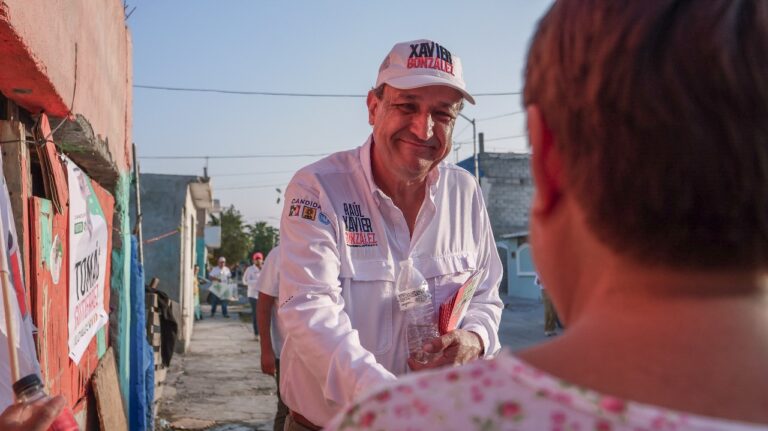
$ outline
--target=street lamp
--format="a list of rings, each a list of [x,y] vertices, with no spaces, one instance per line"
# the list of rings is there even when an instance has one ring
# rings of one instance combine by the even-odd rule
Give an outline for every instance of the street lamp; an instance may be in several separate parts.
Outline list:
[[[474,170],[474,174],[478,182],[480,181],[479,176],[479,164],[477,148],[476,133],[476,122],[475,118],[471,119],[460,113],[457,114],[472,124],[473,132],[473,148]]]

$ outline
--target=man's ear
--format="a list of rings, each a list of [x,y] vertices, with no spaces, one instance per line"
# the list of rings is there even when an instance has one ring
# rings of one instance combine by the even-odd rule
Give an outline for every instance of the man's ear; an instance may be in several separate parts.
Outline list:
[[[381,100],[375,95],[373,90],[368,92],[367,99],[366,104],[367,102],[369,121],[369,125],[374,126],[376,110]]]
[[[545,215],[553,211],[561,200],[563,179],[563,174],[560,154],[555,145],[555,139],[539,107],[531,104],[527,109],[528,134],[532,152],[531,165],[535,186],[535,192],[532,210],[533,214]]]

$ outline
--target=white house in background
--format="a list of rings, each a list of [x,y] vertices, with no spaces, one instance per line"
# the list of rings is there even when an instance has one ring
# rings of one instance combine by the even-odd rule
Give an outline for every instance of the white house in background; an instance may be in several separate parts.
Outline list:
[[[540,297],[540,289],[534,284],[535,272],[528,242],[528,220],[531,201],[533,197],[534,187],[530,170],[530,153],[492,153],[483,151],[482,138],[478,158],[480,183],[500,257],[504,268],[504,275],[500,288],[501,295],[536,299]],[[474,158],[470,157],[457,164],[474,174]]]
[[[181,311],[176,351],[184,352],[188,348],[191,338],[194,320],[193,284],[196,276],[193,272],[195,262],[203,267],[207,257],[207,248],[204,244],[204,231],[209,212],[213,209],[212,189],[209,178],[193,176],[157,174],[141,174],[141,201],[144,244],[144,274],[147,282],[155,276],[160,280],[158,289],[168,294],[170,299],[179,303]]]

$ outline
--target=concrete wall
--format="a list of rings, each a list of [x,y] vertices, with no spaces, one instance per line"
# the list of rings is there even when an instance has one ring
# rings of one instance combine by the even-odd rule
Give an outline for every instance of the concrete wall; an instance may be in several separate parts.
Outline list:
[[[481,153],[479,158],[482,174],[481,183],[491,223],[494,233],[497,238],[501,235],[527,229],[530,206],[534,189],[530,170],[528,154],[504,153]]]
[[[115,209],[113,221],[110,278],[110,299],[117,311],[110,316],[110,341],[116,351],[121,389],[125,400],[128,389],[129,368],[130,286],[129,260],[130,250],[128,217],[131,158],[131,100],[132,90],[131,39],[125,24],[123,5],[120,0],[0,0],[0,92],[17,106],[33,114],[44,113],[52,117],[53,139],[57,147],[79,165],[92,179],[112,193],[115,198]],[[8,112],[9,120],[21,119],[31,126],[29,115],[14,108]],[[89,376],[83,375],[78,380],[80,385],[86,384]],[[66,355],[56,360],[67,361]],[[82,408],[81,415],[90,409]]]
[[[180,303],[182,307],[182,320],[179,333],[179,338],[181,342],[180,351],[185,352],[190,343],[193,329],[194,319],[194,308],[193,281],[195,277],[193,270],[193,266],[196,258],[196,222],[197,212],[188,189],[185,199],[185,205],[182,214],[181,251],[180,256]]]
[[[71,111],[89,124],[96,140],[105,143],[117,171],[126,171],[131,165],[131,45],[130,36],[124,22],[123,3],[116,0],[0,0],[0,55],[3,59],[3,66],[0,70],[0,91],[19,105],[33,113],[44,111],[53,117],[65,117]],[[89,171],[92,177],[101,183],[100,178]],[[110,188],[115,184],[105,184]]]
[[[187,176],[152,174],[141,174],[141,196],[143,235],[145,243],[144,248],[144,267],[145,277],[148,281],[153,277],[158,277],[160,281],[159,289],[168,294],[172,300],[178,301],[181,297],[180,283],[181,277],[181,262],[182,236],[180,230],[183,225],[182,212],[185,206],[188,193],[188,185],[195,177]],[[166,235],[163,239],[158,237]]]
[[[144,254],[144,269],[147,282],[153,277],[161,279],[158,288],[181,306],[181,316],[182,320],[179,324],[178,351],[185,351],[190,342],[194,323],[193,282],[194,278],[193,269],[197,254],[196,233],[198,229],[198,211],[191,196],[189,184],[198,180],[197,176],[166,175],[160,174],[142,174],[140,179],[143,220]]]

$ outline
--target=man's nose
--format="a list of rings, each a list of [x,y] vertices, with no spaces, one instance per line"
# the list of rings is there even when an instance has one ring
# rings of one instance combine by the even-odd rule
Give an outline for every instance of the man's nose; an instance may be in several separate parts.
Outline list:
[[[411,124],[411,130],[414,135],[420,139],[425,141],[430,139],[434,134],[434,128],[435,124],[431,114],[429,113],[421,113],[414,115]]]

